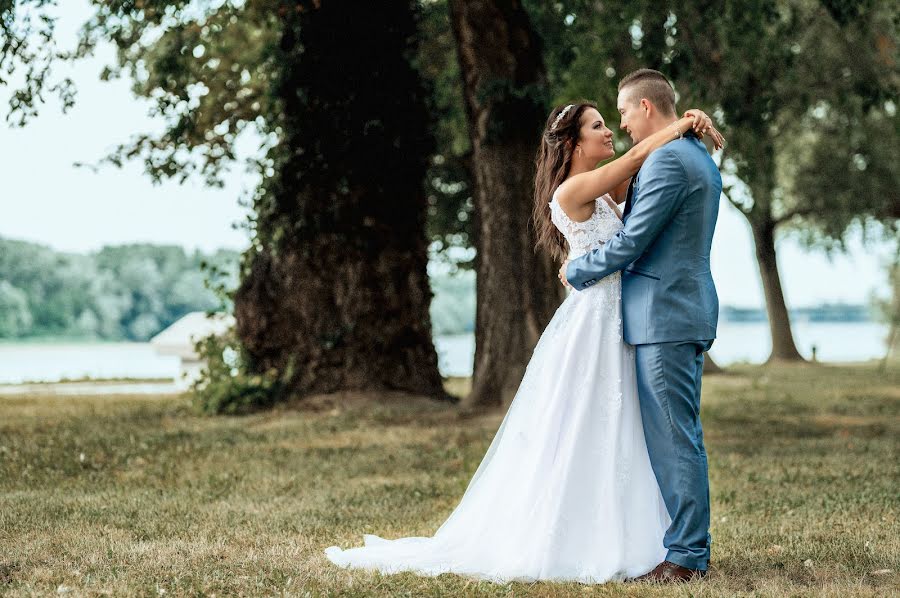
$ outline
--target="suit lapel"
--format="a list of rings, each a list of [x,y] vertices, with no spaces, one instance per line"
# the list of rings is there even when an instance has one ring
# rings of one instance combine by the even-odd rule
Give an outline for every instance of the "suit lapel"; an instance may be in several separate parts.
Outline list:
[[[623,213],[623,221],[629,214],[632,208],[633,198],[635,191],[636,183],[640,170],[634,174],[631,180],[627,191],[625,207]],[[683,134],[683,137],[699,139],[692,129],[690,129]]]
[[[623,221],[629,214],[632,208],[635,185],[637,179],[638,173],[636,173],[631,179],[626,195],[626,201],[624,210],[623,215]]]

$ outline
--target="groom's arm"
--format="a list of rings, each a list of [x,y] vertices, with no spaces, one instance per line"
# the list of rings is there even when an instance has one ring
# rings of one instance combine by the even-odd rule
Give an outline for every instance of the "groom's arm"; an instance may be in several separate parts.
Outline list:
[[[577,290],[584,290],[609,274],[623,269],[640,256],[674,215],[687,194],[687,176],[683,165],[676,153],[666,147],[655,151],[645,163],[640,174],[640,197],[635,202],[623,228],[601,247],[569,262],[565,275],[570,285]]]

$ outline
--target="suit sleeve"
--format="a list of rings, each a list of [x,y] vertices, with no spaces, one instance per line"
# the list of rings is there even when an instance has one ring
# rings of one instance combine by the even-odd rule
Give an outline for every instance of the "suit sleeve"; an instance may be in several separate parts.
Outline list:
[[[652,153],[642,168],[639,177],[639,197],[635,198],[632,208],[623,228],[601,247],[594,250],[569,262],[566,272],[566,278],[575,290],[583,290],[610,274],[623,269],[643,254],[645,250],[677,212],[687,194],[687,176],[683,165],[676,153],[667,148],[662,148]]]

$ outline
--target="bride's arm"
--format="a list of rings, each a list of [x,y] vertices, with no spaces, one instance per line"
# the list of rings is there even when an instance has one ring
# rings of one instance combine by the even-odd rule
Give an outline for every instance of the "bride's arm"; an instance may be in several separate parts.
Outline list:
[[[621,183],[610,192],[612,198],[617,205],[627,200],[627,191],[631,181],[631,177],[629,177]]]
[[[560,185],[557,199],[563,208],[572,210],[590,202],[607,193],[611,193],[618,204],[624,200],[630,178],[636,173],[651,152],[693,128],[701,140],[706,133],[710,135],[715,149],[723,149],[725,141],[720,132],[712,125],[712,121],[702,110],[690,109],[684,113],[684,117],[638,143],[620,158],[592,171],[574,176]]]
[[[695,117],[684,117],[641,141],[620,157],[594,170],[572,176],[561,184],[557,192],[557,200],[562,208],[567,211],[573,211],[618,187],[622,183],[635,174],[652,151],[681,136],[694,126]]]

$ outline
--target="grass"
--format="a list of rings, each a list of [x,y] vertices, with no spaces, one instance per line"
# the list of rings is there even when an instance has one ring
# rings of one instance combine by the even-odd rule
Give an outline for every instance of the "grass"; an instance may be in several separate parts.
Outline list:
[[[521,584],[496,585],[448,575],[425,579],[408,573],[391,576],[336,568],[321,553],[326,545],[359,545],[364,532],[389,537],[432,534],[457,503],[502,418],[502,412],[462,417],[449,404],[395,397],[331,396],[253,416],[208,418],[195,415],[184,398],[27,396],[0,398],[0,594],[14,596],[61,594],[68,596],[294,595],[397,596],[880,596],[898,594],[900,554],[898,439],[900,435],[900,370],[881,374],[873,367],[798,366],[771,368],[740,367],[728,375],[705,379],[702,413],[711,472],[713,567],[708,579],[683,587],[650,588],[631,585]],[[449,382],[457,391],[466,388],[466,380]]]

